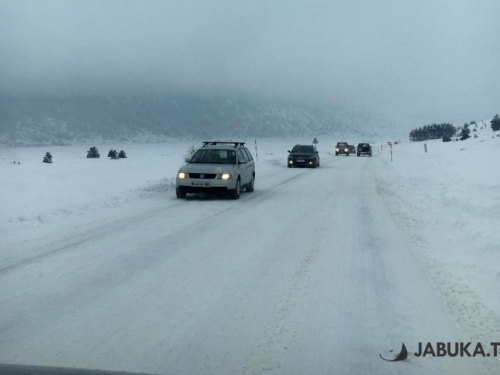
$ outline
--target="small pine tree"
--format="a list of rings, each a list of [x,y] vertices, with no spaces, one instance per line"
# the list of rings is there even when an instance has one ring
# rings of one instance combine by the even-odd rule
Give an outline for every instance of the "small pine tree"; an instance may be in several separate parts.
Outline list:
[[[109,154],[107,155],[110,156],[111,159],[119,159],[118,154],[116,150],[111,150]]]
[[[497,131],[500,130],[500,118],[498,114],[494,116],[494,117],[491,121],[491,127],[493,131]]]
[[[451,137],[447,136],[443,136],[442,141],[445,142],[450,142],[452,140]]]
[[[470,137],[470,128],[469,130],[468,126],[464,126],[460,134],[460,140],[464,141]]]
[[[100,158],[100,155],[98,149],[94,146],[95,147],[91,147],[87,153],[87,158]]]
[[[52,163],[52,154],[51,156],[50,152],[47,152],[44,157],[43,160],[44,163]]]
[[[126,154],[124,150],[121,150],[118,155],[119,158],[127,158]]]

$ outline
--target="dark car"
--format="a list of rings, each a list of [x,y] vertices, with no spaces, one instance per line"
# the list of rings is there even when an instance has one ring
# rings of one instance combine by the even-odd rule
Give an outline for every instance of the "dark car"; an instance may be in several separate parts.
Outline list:
[[[367,155],[371,157],[372,155],[372,151],[371,146],[367,143],[359,143],[357,147],[357,154],[358,158],[360,155]]]
[[[320,166],[320,158],[318,152],[314,146],[308,145],[295,145],[292,150],[288,150],[289,153],[287,163],[288,167],[291,168],[294,166],[307,166],[315,168]]]
[[[335,148],[335,155],[344,154],[347,156],[349,156],[349,146],[347,142],[338,142]]]
[[[349,148],[349,152],[351,153],[355,153],[356,151],[356,147],[353,145],[349,145],[348,148]]]

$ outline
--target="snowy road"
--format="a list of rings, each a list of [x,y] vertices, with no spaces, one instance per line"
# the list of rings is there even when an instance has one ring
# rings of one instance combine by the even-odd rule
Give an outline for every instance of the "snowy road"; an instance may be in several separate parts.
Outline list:
[[[90,231],[62,233],[59,239],[9,259],[0,269],[0,363],[30,364],[169,374],[429,374],[458,374],[481,373],[477,358],[415,358],[418,342],[460,342],[437,290],[431,283],[419,261],[418,254],[388,207],[376,184],[377,175],[383,166],[378,158],[335,157],[325,154],[319,169],[274,168],[257,175],[256,192],[243,194],[239,201],[193,196],[178,201],[170,190],[161,204],[122,217]],[[410,353],[406,361],[394,363],[382,361],[379,355],[389,358],[400,350],[403,341]]]

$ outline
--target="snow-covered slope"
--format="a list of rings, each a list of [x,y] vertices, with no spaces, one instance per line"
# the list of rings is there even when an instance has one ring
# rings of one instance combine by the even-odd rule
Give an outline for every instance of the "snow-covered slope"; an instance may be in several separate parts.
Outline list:
[[[492,132],[489,119],[483,122],[478,121],[478,127],[473,126],[469,140],[444,143],[440,140],[393,145],[393,163],[390,162],[388,145],[384,147],[382,158],[385,167],[380,170],[378,189],[385,196],[388,205],[414,243],[421,251],[415,258],[420,261],[439,290],[461,334],[473,341],[491,340],[500,335],[498,324],[500,317],[500,299],[497,291],[500,284],[500,229],[500,132]],[[427,154],[423,149],[427,144]]]
[[[61,99],[53,98],[18,98],[6,97],[0,98],[0,144],[13,146],[60,145],[73,144],[84,141],[97,141],[101,140],[153,142],[162,141],[169,137],[235,137],[250,136],[267,137],[300,136],[304,135],[313,136],[351,134],[371,136],[394,133],[394,125],[380,114],[364,111],[354,111],[336,107],[321,108],[297,103],[248,98],[239,96],[229,97],[204,97],[168,96],[164,97],[79,97]]]

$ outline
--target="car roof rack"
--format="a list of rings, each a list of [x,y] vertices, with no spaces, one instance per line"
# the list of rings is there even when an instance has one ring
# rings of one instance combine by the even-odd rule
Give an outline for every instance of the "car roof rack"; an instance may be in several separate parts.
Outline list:
[[[239,146],[244,146],[245,144],[245,142],[241,142],[225,141],[204,141],[202,147],[217,145],[230,144],[234,145],[235,149],[236,148]]]

